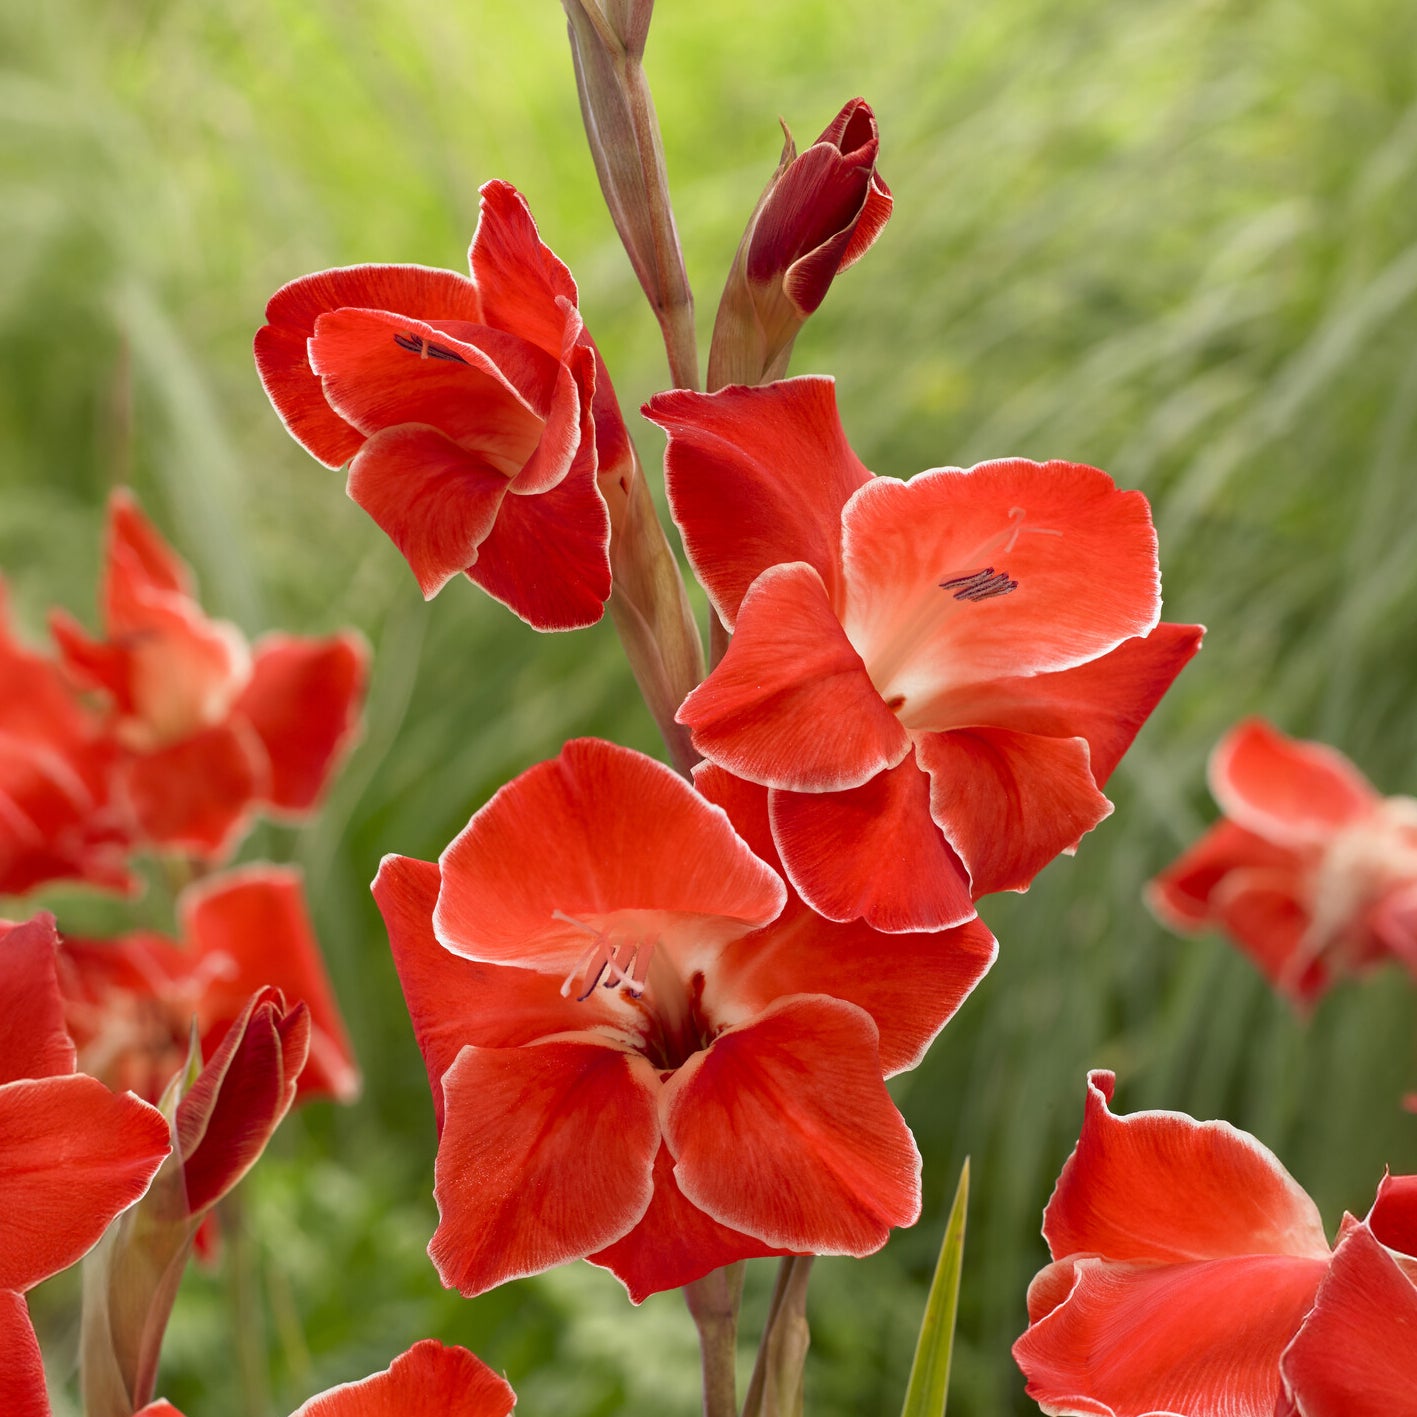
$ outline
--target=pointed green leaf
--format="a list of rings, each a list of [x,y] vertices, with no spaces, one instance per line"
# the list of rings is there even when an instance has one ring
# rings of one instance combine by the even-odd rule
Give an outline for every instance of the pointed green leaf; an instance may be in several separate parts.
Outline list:
[[[941,1417],[945,1414],[963,1257],[970,1162],[965,1158],[945,1232],[918,1339],[901,1417]]]

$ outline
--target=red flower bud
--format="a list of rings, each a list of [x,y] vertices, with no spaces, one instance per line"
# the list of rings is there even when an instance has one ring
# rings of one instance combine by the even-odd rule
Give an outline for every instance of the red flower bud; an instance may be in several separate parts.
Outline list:
[[[876,171],[879,137],[874,113],[864,99],[850,100],[812,146],[799,155],[789,131],[778,167],[754,210],[739,248],[716,318],[709,368],[710,390],[732,383],[758,384],[783,376],[794,339],[805,320],[819,307],[836,275],[865,254],[885,226],[893,205],[889,190]]]

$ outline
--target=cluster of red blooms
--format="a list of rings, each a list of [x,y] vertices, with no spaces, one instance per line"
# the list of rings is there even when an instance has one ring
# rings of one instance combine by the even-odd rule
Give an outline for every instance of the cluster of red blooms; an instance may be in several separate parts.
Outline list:
[[[915,1064],[992,964],[997,945],[975,912],[982,895],[1019,890],[1111,813],[1106,780],[1201,639],[1200,627],[1162,622],[1156,539],[1146,499],[1090,466],[1013,459],[878,478],[851,451],[828,378],[782,379],[796,334],[838,273],[868,250],[891,213],[871,108],[854,99],[802,155],[790,143],[746,230],[716,322],[707,393],[675,388],[643,410],[665,433],[669,508],[716,617],[709,673],[604,363],[579,314],[577,287],[509,183],[487,183],[466,275],[414,266],[360,266],[303,276],[274,294],[254,348],[262,383],[293,437],[330,468],[348,464],[348,493],[391,538],[428,598],[462,573],[538,630],[574,630],[611,611],[680,772],[603,740],[577,740],[498,791],[433,862],[387,855],[373,884],[432,1091],[438,1134],[432,1259],[443,1282],[469,1295],[579,1257],[612,1270],[636,1302],[752,1256],[871,1253],[920,1213],[920,1155],[884,1081]],[[29,1243],[0,1244],[0,1319],[19,1335],[15,1410],[40,1413],[44,1387],[21,1293],[77,1255],[148,1188],[104,1243],[109,1349],[84,1355],[93,1410],[129,1413],[152,1397],[169,1292],[135,1304],[131,1256],[182,1251],[297,1096],[349,1097],[357,1078],[292,871],[256,866],[189,886],[177,903],[183,940],[58,941],[42,918],[0,940],[0,984],[38,991],[12,1038],[0,1008],[0,1105],[20,1119],[0,1131],[0,1225],[58,1164],[85,1178],[47,1206]],[[1128,1417],[1160,1411],[1251,1417],[1410,1410],[1410,1358],[1393,1357],[1417,1316],[1417,1177],[1385,1178],[1366,1221],[1347,1220],[1331,1252],[1312,1205],[1267,1151],[1230,1127],[1167,1114],[1111,1115],[1111,1075],[1093,1074],[1084,1130],[1044,1220],[1055,1262],[1035,1280],[1017,1357],[1046,1412]],[[246,641],[197,607],[186,570],[122,494],[112,504],[100,640],[56,616],[57,662],[0,642],[0,892],[67,876],[126,889],[131,850],[176,851],[205,867],[227,857],[253,810],[299,813],[312,807],[357,715],[365,658],[356,639]],[[1385,802],[1340,758],[1249,724],[1219,749],[1213,778],[1228,819],[1156,884],[1158,907],[1189,926],[1218,920],[1295,999],[1312,999],[1336,972],[1393,954],[1417,964],[1417,834],[1409,804]],[[310,1400],[309,1417],[433,1410],[505,1417],[512,1392],[468,1353],[427,1342],[373,1378]],[[569,9],[584,103],[607,101],[594,61]],[[674,272],[635,263],[670,330]],[[92,1115],[78,1144],[70,1107],[48,1099],[64,1086]],[[650,237],[611,200],[634,260]],[[164,1105],[164,1113],[72,1070],[85,1069]],[[648,5],[615,11],[643,42]],[[206,1066],[183,1061],[194,1017]]]

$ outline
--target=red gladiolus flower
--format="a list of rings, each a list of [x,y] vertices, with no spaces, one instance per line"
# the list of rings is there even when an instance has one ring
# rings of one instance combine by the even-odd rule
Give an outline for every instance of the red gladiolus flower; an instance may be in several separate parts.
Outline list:
[[[468,1350],[429,1339],[417,1342],[382,1372],[360,1381],[344,1384],[310,1399],[291,1417],[508,1417],[517,1402],[512,1388]],[[183,1417],[170,1404],[160,1400],[143,1408],[135,1417]]]
[[[1286,1393],[1275,1417],[1413,1417],[1417,1412],[1417,1177],[1385,1177],[1370,1215],[1361,1225],[1348,1219],[1328,1272],[1318,1290],[1313,1309],[1279,1363]]]
[[[1417,801],[1405,797],[1382,798],[1346,757],[1326,745],[1288,738],[1260,719],[1237,724],[1217,745],[1210,760],[1210,787],[1225,816],[1149,886],[1149,901],[1163,921],[1184,931],[1216,926],[1231,936],[1276,988],[1301,1007],[1312,1003],[1339,977],[1396,958],[1417,975]]]
[[[113,941],[65,940],[59,950],[68,1026],[86,1071],[156,1102],[185,1060],[194,1019],[204,1055],[211,1057],[256,990],[268,985],[309,1008],[310,1056],[299,1077],[298,1098],[350,1101],[358,1094],[359,1078],[352,1051],[305,905],[302,876],[295,868],[256,864],[207,878],[186,888],[176,902],[183,945],[151,932],[136,932]]]
[[[413,265],[367,265],[320,272],[294,280],[273,295],[254,343],[257,366],[268,396],[296,440],[330,468],[349,462],[348,494],[391,536],[429,599],[461,571],[538,630],[571,629],[597,622],[610,591],[610,518],[601,489],[628,475],[630,449],[607,373],[577,311],[577,288],[566,266],[541,242],[526,203],[511,184],[491,181],[482,188],[481,217],[469,253],[472,277]]]
[[[1090,1073],[1086,1114],[1080,1138],[1044,1214],[1044,1233],[1055,1261],[1037,1275],[1027,1294],[1030,1326],[1012,1351],[1028,1379],[1028,1392],[1048,1414],[1085,1414],[1089,1417],[1140,1417],[1160,1413],[1225,1413],[1229,1417],[1274,1417],[1281,1390],[1280,1362],[1297,1377],[1332,1327],[1347,1322],[1347,1258],[1330,1270],[1330,1251],[1314,1204],[1265,1147],[1225,1122],[1198,1123],[1179,1113],[1150,1111],[1117,1118],[1107,1108],[1116,1082],[1111,1072]],[[1417,1242],[1417,1209],[1411,1198],[1415,1177],[1386,1181],[1367,1224],[1389,1245]],[[1321,1356],[1319,1366],[1327,1377],[1353,1372],[1354,1353]],[[1307,1318],[1319,1321],[1318,1334],[1290,1345]],[[1335,1300],[1331,1318],[1314,1296],[1330,1290]],[[1390,1408],[1352,1407],[1346,1417]],[[1398,1220],[1396,1191],[1405,1198],[1406,1214]],[[1397,1265],[1417,1265],[1410,1252]]]
[[[743,237],[717,315],[710,359],[709,384],[714,390],[730,383],[761,384],[784,374],[794,340],[803,323],[820,306],[834,278],[867,252],[881,233],[892,211],[893,198],[875,168],[880,139],[873,111],[864,99],[854,98],[846,104],[813,145],[799,155],[789,133],[777,169],[757,205]]]
[[[136,886],[124,862],[129,844],[125,817],[111,802],[110,786],[117,749],[98,718],[79,703],[55,662],[25,649],[10,633],[4,586],[0,582],[0,895],[22,894],[51,879],[78,879],[103,888],[127,891]]]
[[[33,1417],[49,1412],[41,1360],[23,1294],[35,1284],[74,1263],[95,1244],[114,1217],[142,1195],[170,1149],[168,1124],[156,1109],[129,1095],[115,1095],[95,1079],[74,1072],[74,1048],[63,1027],[63,1007],[55,972],[55,933],[52,917],[40,916],[22,926],[0,925],[0,1355],[0,1411]]]
[[[661,764],[610,744],[583,739],[500,790],[434,864],[386,857],[374,886],[429,1076],[440,1130],[435,1192],[442,1218],[429,1250],[444,1282],[469,1294],[580,1257],[611,1268],[636,1302],[740,1258],[783,1251],[867,1254],[918,1213],[918,1154],[881,1078],[912,1064],[991,962],[994,942],[978,923],[943,935],[891,937],[816,922],[734,830],[766,842],[765,803],[752,787],[705,768],[708,802]]]
[[[111,498],[102,601],[105,639],[93,640],[69,616],[55,611],[51,625],[67,668],[79,684],[100,691],[110,700],[113,731],[123,747],[118,780],[134,819],[147,840],[204,858],[219,859],[231,850],[256,806],[296,818],[310,811],[355,728],[367,670],[367,648],[350,632],[322,640],[270,634],[251,649],[235,625],[206,618],[192,593],[190,573],[142,514],[131,494],[119,490]]]
[[[726,770],[768,788],[772,834],[789,878],[810,907],[834,921],[858,918],[887,931],[941,928],[970,918],[979,895],[1023,888],[1058,853],[1069,850],[1112,809],[1100,790],[1158,699],[1200,644],[1200,627],[1157,624],[1160,601],[1154,533],[1145,499],[1088,466],[1015,460],[926,471],[908,482],[873,477],[852,454],[838,420],[831,380],[807,378],[706,396],[680,391],[657,395],[645,412],[669,433],[666,474],[671,506],[696,572],[734,637],[722,662],[679,709],[697,750]]]

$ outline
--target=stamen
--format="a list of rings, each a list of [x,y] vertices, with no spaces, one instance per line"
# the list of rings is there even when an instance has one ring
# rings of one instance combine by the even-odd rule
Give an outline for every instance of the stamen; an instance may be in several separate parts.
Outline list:
[[[952,578],[939,583],[940,588],[953,590],[953,599],[962,601],[977,602],[1008,594],[1018,588],[1018,581],[1011,579],[1006,571],[996,573],[992,565],[981,570],[964,576]]]
[[[454,351],[440,345],[429,342],[426,347],[425,354],[429,357],[467,364],[467,360]]]
[[[401,335],[397,334],[393,337],[395,343],[402,348],[411,352],[421,354],[424,346],[422,338],[416,335]]]
[[[592,937],[592,944],[560,986],[561,997],[569,997],[573,983],[579,977],[585,987],[577,996],[577,1002],[585,1002],[598,986],[613,990],[624,987],[631,997],[637,999],[643,994],[657,940],[642,939],[617,943],[605,932],[557,909],[552,912],[552,918],[572,925]]]
[[[467,360],[455,351],[434,342],[425,342],[420,336],[409,334],[394,334],[394,341],[399,347],[424,357],[456,362],[467,364]]]

